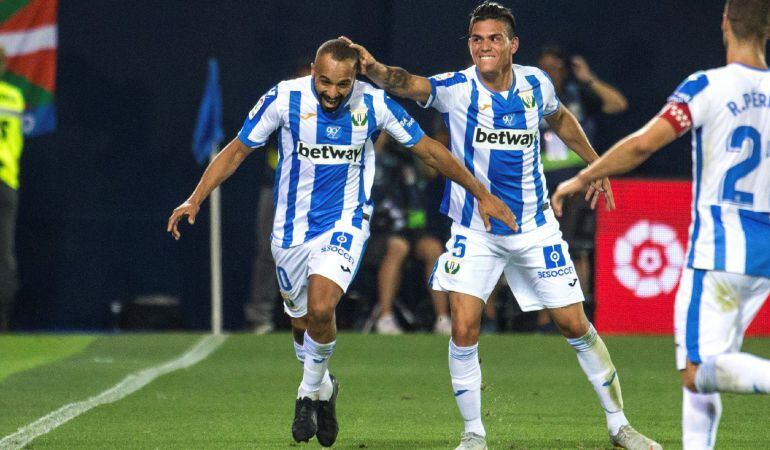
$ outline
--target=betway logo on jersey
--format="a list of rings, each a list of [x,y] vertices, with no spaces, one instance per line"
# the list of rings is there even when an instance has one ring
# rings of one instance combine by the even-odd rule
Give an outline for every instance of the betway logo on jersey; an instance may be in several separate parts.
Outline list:
[[[497,129],[492,129],[481,127],[476,127],[473,136],[473,146],[479,148],[485,148],[499,150],[525,150],[531,146],[535,141],[537,134],[537,130]]]
[[[325,165],[348,164],[360,164],[363,147],[359,146],[334,145],[330,144],[315,144],[299,141],[297,147],[297,152],[300,158],[314,164]]]

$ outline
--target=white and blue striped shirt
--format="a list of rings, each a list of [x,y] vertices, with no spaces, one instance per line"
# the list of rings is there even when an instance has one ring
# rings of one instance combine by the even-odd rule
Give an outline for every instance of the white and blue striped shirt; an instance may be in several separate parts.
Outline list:
[[[274,191],[275,215],[272,234],[273,245],[287,248],[301,244],[329,230],[339,221],[347,221],[360,229],[365,215],[370,215],[373,205],[370,199],[375,167],[373,142],[382,129],[406,146],[411,147],[425,135],[416,121],[382,91],[365,82],[355,81],[352,92],[340,107],[332,112],[324,111],[318,101],[311,76],[281,82],[266,93],[250,112],[237,137],[246,145],[253,148],[263,146],[274,131],[280,128],[278,139],[279,154]]]
[[[541,69],[513,64],[514,82],[508,93],[491,92],[480,80],[475,65],[465,70],[430,77],[431,95],[424,107],[433,107],[440,112],[449,131],[452,151],[465,165],[467,169],[495,195],[504,201],[516,216],[520,232],[532,230],[554,219],[551,211],[547,209],[548,194],[540,158],[540,143],[539,124],[542,118],[558,111],[559,103],[552,82]],[[474,197],[457,183],[447,180],[440,210],[458,223],[476,230],[485,231]],[[514,232],[497,219],[491,219],[492,233],[503,235]]]
[[[770,71],[757,69],[735,63],[719,68],[697,73],[685,80],[669,98],[670,103],[687,105],[687,109],[681,108],[677,118],[685,125],[692,128],[693,165],[693,206],[687,262],[689,268],[723,271],[748,275],[770,277]]]

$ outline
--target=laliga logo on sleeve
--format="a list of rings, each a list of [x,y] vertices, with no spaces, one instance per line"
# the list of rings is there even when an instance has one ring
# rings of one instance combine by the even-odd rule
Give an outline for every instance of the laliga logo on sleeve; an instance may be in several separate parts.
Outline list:
[[[256,104],[249,113],[248,116],[250,120],[254,118],[254,117],[265,102],[265,98],[267,94],[261,97]]]
[[[668,225],[641,220],[635,224],[622,236],[616,240],[614,248],[614,259],[615,263],[614,274],[617,280],[625,287],[634,292],[637,297],[648,298],[670,293],[676,286],[684,259],[684,250],[676,235],[676,231]]]

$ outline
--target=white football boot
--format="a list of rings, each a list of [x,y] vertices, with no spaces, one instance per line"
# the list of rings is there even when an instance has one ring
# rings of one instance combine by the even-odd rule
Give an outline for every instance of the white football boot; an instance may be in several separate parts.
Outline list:
[[[634,428],[627,424],[621,427],[616,435],[609,437],[615,447],[633,450],[662,450],[663,448],[660,444],[636,431]]]
[[[460,444],[455,450],[488,450],[486,442],[485,437],[472,432],[467,432],[462,434]]]

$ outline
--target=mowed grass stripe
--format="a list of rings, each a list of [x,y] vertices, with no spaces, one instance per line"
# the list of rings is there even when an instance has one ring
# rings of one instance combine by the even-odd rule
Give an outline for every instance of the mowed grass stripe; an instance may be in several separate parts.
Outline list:
[[[213,352],[228,338],[224,335],[211,335],[203,337],[185,353],[174,359],[162,364],[144,369],[138,372],[130,374],[120,382],[109,389],[85,400],[67,404],[30,424],[21,428],[16,432],[0,440],[0,449],[6,449],[15,450],[23,448],[37,437],[45,434],[97,406],[118,401],[142,388],[157,378],[177,370],[187,368],[196,364],[207,357]]]
[[[167,360],[183,352],[199,339],[201,335],[191,334],[171,334],[167,335],[101,335],[83,351],[70,357],[53,363],[10,375],[0,385],[0,436],[6,436],[21,427],[66,404],[95,395],[114,385],[128,374]]]
[[[36,449],[61,448],[98,449],[102,448],[225,449],[295,449],[290,432],[296,389],[302,375],[288,333],[264,336],[236,335],[209,358],[188,370],[171,373],[122,401],[97,408],[33,442]],[[343,385],[337,405],[341,427],[336,449],[444,449],[456,447],[463,427],[451,391],[447,365],[447,337],[427,335],[388,336],[341,334],[330,366]],[[592,388],[581,371],[571,348],[560,336],[502,335],[481,337],[480,352],[485,381],[483,407],[490,448],[517,449],[609,449],[604,416]],[[668,337],[607,337],[606,341],[619,370],[628,417],[634,426],[662,442],[665,448],[680,448],[681,391],[674,366],[672,340]],[[770,441],[766,420],[770,413],[767,397],[724,395],[725,411],[718,441],[721,448],[759,448]],[[746,350],[770,358],[770,340],[747,340]],[[321,448],[313,441],[308,448]]]
[[[96,336],[68,335],[0,335],[0,383],[11,374],[67,358],[82,351],[95,340]]]

